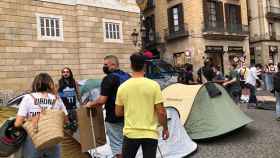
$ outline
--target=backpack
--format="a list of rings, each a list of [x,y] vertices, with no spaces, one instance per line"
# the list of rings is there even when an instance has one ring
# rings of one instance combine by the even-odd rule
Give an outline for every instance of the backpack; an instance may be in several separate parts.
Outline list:
[[[17,129],[13,128],[15,120],[15,119],[12,118],[5,121],[2,125],[0,129],[0,157],[7,157],[11,155],[17,151],[24,142],[27,135],[26,131],[22,128]]]
[[[119,81],[119,85],[117,86],[119,86],[131,77],[130,76],[128,73],[121,71],[116,71],[118,72],[114,72],[111,74],[117,77],[118,77]]]
[[[131,77],[128,73],[121,71],[116,71],[118,72],[114,72],[110,74],[113,75],[117,77],[119,81],[118,86],[118,87],[127,80]],[[114,103],[116,99],[116,94],[114,94],[112,98],[111,98]]]
[[[273,80],[274,90],[277,90],[275,91],[280,92],[280,72],[277,72],[277,73],[273,75]]]

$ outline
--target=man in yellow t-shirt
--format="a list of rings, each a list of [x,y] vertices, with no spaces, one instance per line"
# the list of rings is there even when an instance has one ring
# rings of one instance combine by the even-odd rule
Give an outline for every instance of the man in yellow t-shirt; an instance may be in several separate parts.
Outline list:
[[[125,122],[123,131],[124,137],[122,153],[124,158],[134,158],[141,144],[143,154],[143,158],[156,158],[156,153],[159,135],[157,130],[158,124],[163,126],[162,136],[165,141],[169,136],[167,124],[167,118],[165,109],[163,106],[163,100],[159,84],[154,81],[144,77],[144,71],[145,57],[138,53],[136,53],[130,56],[131,66],[133,73],[132,78],[123,83],[118,89],[116,100],[116,107],[115,111],[117,116],[124,116]]]

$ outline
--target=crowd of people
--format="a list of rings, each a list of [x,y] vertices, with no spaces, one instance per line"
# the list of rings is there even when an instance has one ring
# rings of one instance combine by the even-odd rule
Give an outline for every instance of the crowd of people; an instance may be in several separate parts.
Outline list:
[[[180,82],[186,84],[200,84],[208,82],[215,82],[225,87],[229,94],[236,103],[247,103],[247,108],[256,108],[258,103],[257,99],[256,94],[257,89],[261,87],[266,90],[274,94],[276,98],[277,102],[276,107],[276,119],[280,121],[280,114],[279,83],[280,63],[277,65],[273,64],[271,60],[268,64],[264,66],[260,64],[253,64],[249,67],[246,66],[245,61],[236,60],[231,63],[231,67],[228,74],[224,75],[219,65],[215,65],[209,57],[204,62],[204,66],[198,69],[197,74],[197,78],[195,81],[194,76],[193,67],[190,63],[185,64],[182,73],[180,74],[181,78]]]
[[[160,87],[158,83],[144,76],[144,70],[146,57],[142,54],[138,53],[133,53],[130,58],[132,73],[131,75],[119,69],[119,62],[117,57],[112,55],[104,57],[103,73],[107,75],[102,79],[100,96],[96,100],[85,103],[81,103],[81,98],[78,85],[70,68],[66,67],[61,70],[61,77],[56,85],[50,75],[46,73],[41,73],[36,76],[32,85],[32,92],[25,95],[20,104],[15,123],[14,124],[15,128],[21,127],[25,120],[39,115],[45,109],[55,109],[64,111],[65,117],[65,128],[68,132],[70,126],[70,133],[74,133],[77,128],[77,118],[76,113],[79,103],[83,106],[89,108],[105,105],[106,115],[105,121],[106,133],[109,138],[111,150],[114,157],[119,158],[134,158],[140,146],[142,147],[143,158],[155,158],[157,149],[159,134],[157,129],[159,124],[163,127],[162,136],[163,140],[168,139],[169,135],[166,110],[163,106],[163,99]],[[23,145],[23,158],[35,158],[39,157],[52,158],[61,158],[60,144],[41,150],[36,149],[29,136]],[[43,102],[37,102],[34,100],[40,100]],[[44,129],[49,127],[40,127]]]
[[[77,128],[77,118],[76,113],[79,103],[83,106],[88,108],[92,108],[105,105],[106,115],[105,121],[106,133],[109,139],[112,152],[115,158],[134,158],[140,146],[142,147],[143,155],[144,158],[155,158],[156,154],[159,135],[157,128],[159,124],[163,127],[162,136],[164,140],[169,138],[169,132],[167,124],[167,116],[166,111],[163,105],[163,99],[160,87],[156,81],[146,78],[144,71],[146,56],[139,53],[133,53],[130,58],[132,73],[128,74],[119,68],[119,62],[117,56],[109,55],[104,58],[103,69],[105,76],[102,81],[100,95],[96,100],[85,103],[81,103],[81,97],[79,91],[79,87],[70,68],[66,67],[61,70],[61,77],[56,86],[50,75],[46,73],[41,73],[36,76],[32,85],[32,93],[26,94],[20,104],[16,119],[14,126],[17,128],[23,125],[25,119],[39,115],[45,109],[53,108],[64,111],[65,117],[65,128],[70,130],[73,134]],[[266,90],[274,93],[277,99],[276,110],[276,119],[280,121],[280,71],[280,63],[276,66],[271,63],[264,67],[260,64],[252,65],[249,69],[244,62],[232,62],[230,70],[228,74],[224,75],[219,65],[215,65],[210,59],[206,59],[203,66],[199,68],[196,75],[198,79],[194,79],[192,64],[185,64],[184,70],[180,76],[180,82],[186,84],[200,84],[208,82],[215,82],[225,87],[229,94],[236,103],[243,102],[248,104],[248,108],[256,107],[258,102],[256,95],[256,90],[263,83]],[[23,158],[38,157],[60,158],[60,144],[43,150],[36,150],[29,136],[23,146]],[[41,100],[41,102],[36,102],[36,100]]]

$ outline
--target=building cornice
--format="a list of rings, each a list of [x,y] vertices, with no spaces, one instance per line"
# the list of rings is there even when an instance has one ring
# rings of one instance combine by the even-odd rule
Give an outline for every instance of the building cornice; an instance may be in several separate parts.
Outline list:
[[[139,8],[136,4],[137,3],[126,3],[122,2],[119,0],[40,0],[40,1],[56,3],[60,4],[71,5],[83,5],[96,7],[100,8],[104,8],[109,9],[123,11],[136,13],[140,13],[140,9]]]

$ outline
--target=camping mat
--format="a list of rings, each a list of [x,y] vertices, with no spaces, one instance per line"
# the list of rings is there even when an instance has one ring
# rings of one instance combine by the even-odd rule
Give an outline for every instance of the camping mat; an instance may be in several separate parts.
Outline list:
[[[202,87],[197,94],[194,101],[189,117],[187,121],[184,125],[189,135],[192,139],[206,139],[222,135],[244,126],[252,121],[252,119],[242,112],[238,105],[234,102],[225,89],[221,85],[216,84],[216,85],[222,93],[222,95],[212,98],[208,94],[205,86]]]
[[[11,117],[15,117],[17,112],[17,109],[16,108],[8,107],[0,106],[0,124],[1,126],[3,122],[4,123],[7,119]]]
[[[85,153],[82,153],[80,144],[71,136],[70,135],[65,133],[65,136],[61,144],[61,154],[62,158],[90,158],[90,156]]]
[[[189,115],[195,98],[199,90],[202,86],[203,85],[186,85],[178,83],[174,84],[173,84],[164,89],[162,92],[164,99],[164,103],[165,107],[173,107],[177,109],[180,115],[180,119],[182,124],[185,124],[186,120],[187,120]]]
[[[276,102],[276,98],[273,96],[257,96],[257,100],[259,101],[266,102],[274,102],[275,103]]]

